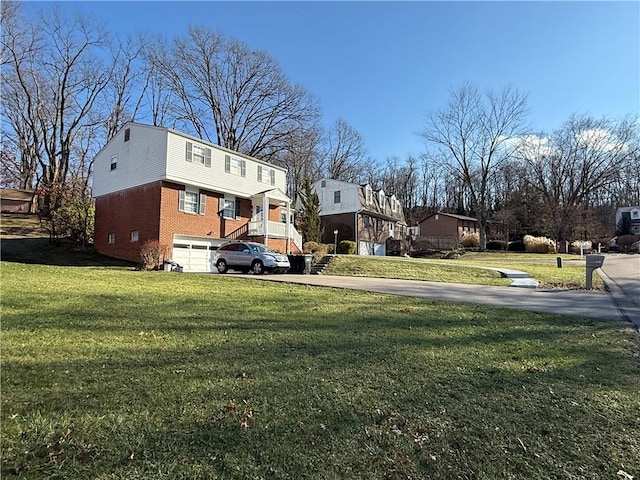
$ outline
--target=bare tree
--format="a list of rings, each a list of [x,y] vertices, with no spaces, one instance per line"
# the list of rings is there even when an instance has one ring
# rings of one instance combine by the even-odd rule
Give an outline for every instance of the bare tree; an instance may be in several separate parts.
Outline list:
[[[481,95],[475,87],[466,84],[451,93],[450,103],[444,110],[428,115],[426,127],[423,132],[423,137],[428,145],[432,145],[447,161],[446,165],[450,172],[461,180],[466,190],[470,209],[477,219],[480,226],[480,250],[486,249],[486,227],[491,214],[491,184],[495,171],[510,154],[510,140],[524,133],[526,112],[526,97],[511,87],[505,87],[500,92]]]
[[[368,161],[364,141],[360,133],[357,131],[343,119],[338,119],[328,134],[325,157],[325,171],[329,178],[339,180],[350,182],[357,182],[361,180],[362,174]]]
[[[39,168],[39,184],[44,200],[44,215],[48,215],[59,206],[68,176],[73,152],[74,142],[82,130],[95,128],[102,124],[102,119],[95,115],[94,107],[111,78],[112,68],[101,61],[98,51],[106,45],[106,37],[100,28],[85,18],[76,17],[75,21],[67,21],[55,8],[40,15],[39,19],[31,23],[27,21],[2,23],[7,28],[3,33],[3,61],[2,78],[4,86],[2,94],[3,108],[15,137],[19,139],[18,147],[22,149],[22,154],[33,156],[37,161]]]
[[[174,124],[194,133],[200,137],[228,148],[265,160],[272,160],[287,149],[288,138],[296,133],[300,127],[315,122],[319,114],[315,99],[299,86],[290,83],[272,57],[265,52],[252,50],[244,43],[204,28],[190,28],[186,36],[175,40],[172,45],[157,49],[152,57],[155,67],[170,87],[176,101]]]
[[[618,121],[609,120],[605,118],[597,120],[587,116],[573,116],[549,137],[541,135],[523,137],[518,146],[518,156],[526,164],[529,173],[528,179],[532,186],[543,196],[545,204],[551,217],[552,226],[557,240],[569,240],[574,233],[576,223],[585,217],[585,210],[594,205],[594,195],[606,195],[607,190],[617,185],[627,166],[634,163],[637,171],[638,145],[638,125],[635,120],[628,118]]]

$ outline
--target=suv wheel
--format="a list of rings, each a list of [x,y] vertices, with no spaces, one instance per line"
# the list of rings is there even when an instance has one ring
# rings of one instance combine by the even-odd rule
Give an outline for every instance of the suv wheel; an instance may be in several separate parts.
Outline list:
[[[227,272],[228,270],[228,266],[225,260],[219,260],[216,265],[219,273],[223,274]]]
[[[263,263],[259,260],[257,260],[253,262],[252,266],[252,270],[254,274],[258,274],[259,275],[264,273],[264,267]]]

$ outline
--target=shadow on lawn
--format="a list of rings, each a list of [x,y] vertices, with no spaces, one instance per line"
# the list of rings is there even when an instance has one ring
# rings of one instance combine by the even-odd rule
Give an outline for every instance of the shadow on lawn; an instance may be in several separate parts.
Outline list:
[[[116,266],[127,267],[135,267],[135,263],[115,259],[99,254],[90,248],[83,250],[77,248],[75,244],[67,240],[61,240],[58,244],[52,243],[48,238],[36,237],[38,238],[22,237],[18,238],[1,238],[0,243],[1,261],[31,264],[62,266],[77,266],[112,267]]]

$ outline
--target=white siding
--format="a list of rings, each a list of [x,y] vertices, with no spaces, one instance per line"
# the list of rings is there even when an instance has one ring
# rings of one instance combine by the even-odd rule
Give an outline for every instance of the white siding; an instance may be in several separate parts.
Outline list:
[[[166,158],[166,130],[142,125],[128,124],[126,128],[130,129],[130,141],[124,142],[124,128],[95,156],[93,179],[93,195],[96,197],[117,191],[161,180],[165,175],[165,165],[162,159]],[[118,155],[117,166],[116,170],[111,170],[111,159],[114,155]]]
[[[166,180],[178,183],[247,198],[258,193],[276,188],[286,192],[286,170],[281,168],[210,144],[165,128],[129,123],[96,155],[93,183],[93,193],[94,197],[161,180]],[[211,167],[199,163],[186,161],[186,146],[187,142],[211,149]],[[225,172],[225,155],[243,159],[246,163],[246,173],[245,177]],[[266,166],[275,171],[275,185],[258,181],[258,165]],[[114,155],[118,156],[117,169],[111,170],[111,159]],[[124,143],[124,130],[130,128],[130,140]]]
[[[314,191],[318,194],[320,205],[320,216],[356,212],[360,210],[361,206],[358,191],[358,185],[335,180],[325,179],[319,181],[314,184]],[[334,203],[334,196],[336,191],[340,191],[340,203]],[[324,181],[326,186],[322,187]]]
[[[286,172],[278,167],[202,142],[170,132],[168,143],[167,170],[167,179],[173,181],[243,197],[248,197],[257,193],[276,188],[286,191]],[[212,149],[210,168],[194,162],[186,162],[185,155],[187,141]],[[246,161],[246,173],[244,177],[225,171],[225,155]],[[265,183],[258,182],[258,165],[267,166],[275,171],[275,186]]]

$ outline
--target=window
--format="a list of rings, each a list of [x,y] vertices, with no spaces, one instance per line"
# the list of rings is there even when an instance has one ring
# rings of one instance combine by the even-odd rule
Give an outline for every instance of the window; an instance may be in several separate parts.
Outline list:
[[[377,228],[378,232],[381,232],[384,228],[384,221],[381,219],[377,219]]]
[[[246,162],[244,159],[240,159],[233,157],[229,155],[225,155],[225,172],[240,176],[242,177],[246,177]]]
[[[117,165],[118,157],[119,156],[115,155],[111,157],[110,162],[110,170],[112,171],[117,169]]]
[[[194,191],[186,190],[179,190],[179,211],[204,215],[205,213],[206,199],[206,195],[203,193],[199,193]]]
[[[363,224],[364,228],[370,228],[371,226],[371,217],[368,215],[364,215],[363,218]]]
[[[235,197],[226,197],[223,199],[221,199],[222,205],[221,211],[224,218],[236,219],[240,217],[240,205],[239,201],[237,201]]]
[[[634,219],[640,219],[640,210],[634,209],[632,210],[631,211],[631,218]]]
[[[385,205],[385,195],[383,191],[381,190],[378,194],[378,200],[380,207],[384,209]]]
[[[365,200],[368,205],[372,203],[372,190],[370,186],[371,185],[366,185],[365,190]]]
[[[108,236],[108,244],[115,244],[116,242],[116,237],[115,233],[109,233]]]
[[[139,232],[136,230],[130,232],[130,242],[138,242],[139,236]]]
[[[266,183],[271,185],[275,185],[275,170],[268,167],[258,166],[258,182],[262,183]]]
[[[334,203],[341,203],[341,192],[339,191],[335,191],[334,194]]]
[[[325,188],[326,186],[326,180],[322,180],[321,183],[321,188]]]
[[[128,127],[124,132],[124,142],[128,142],[130,138],[130,130]]]
[[[186,161],[201,164],[207,167],[211,167],[211,149],[194,144],[191,142],[186,142]]]

